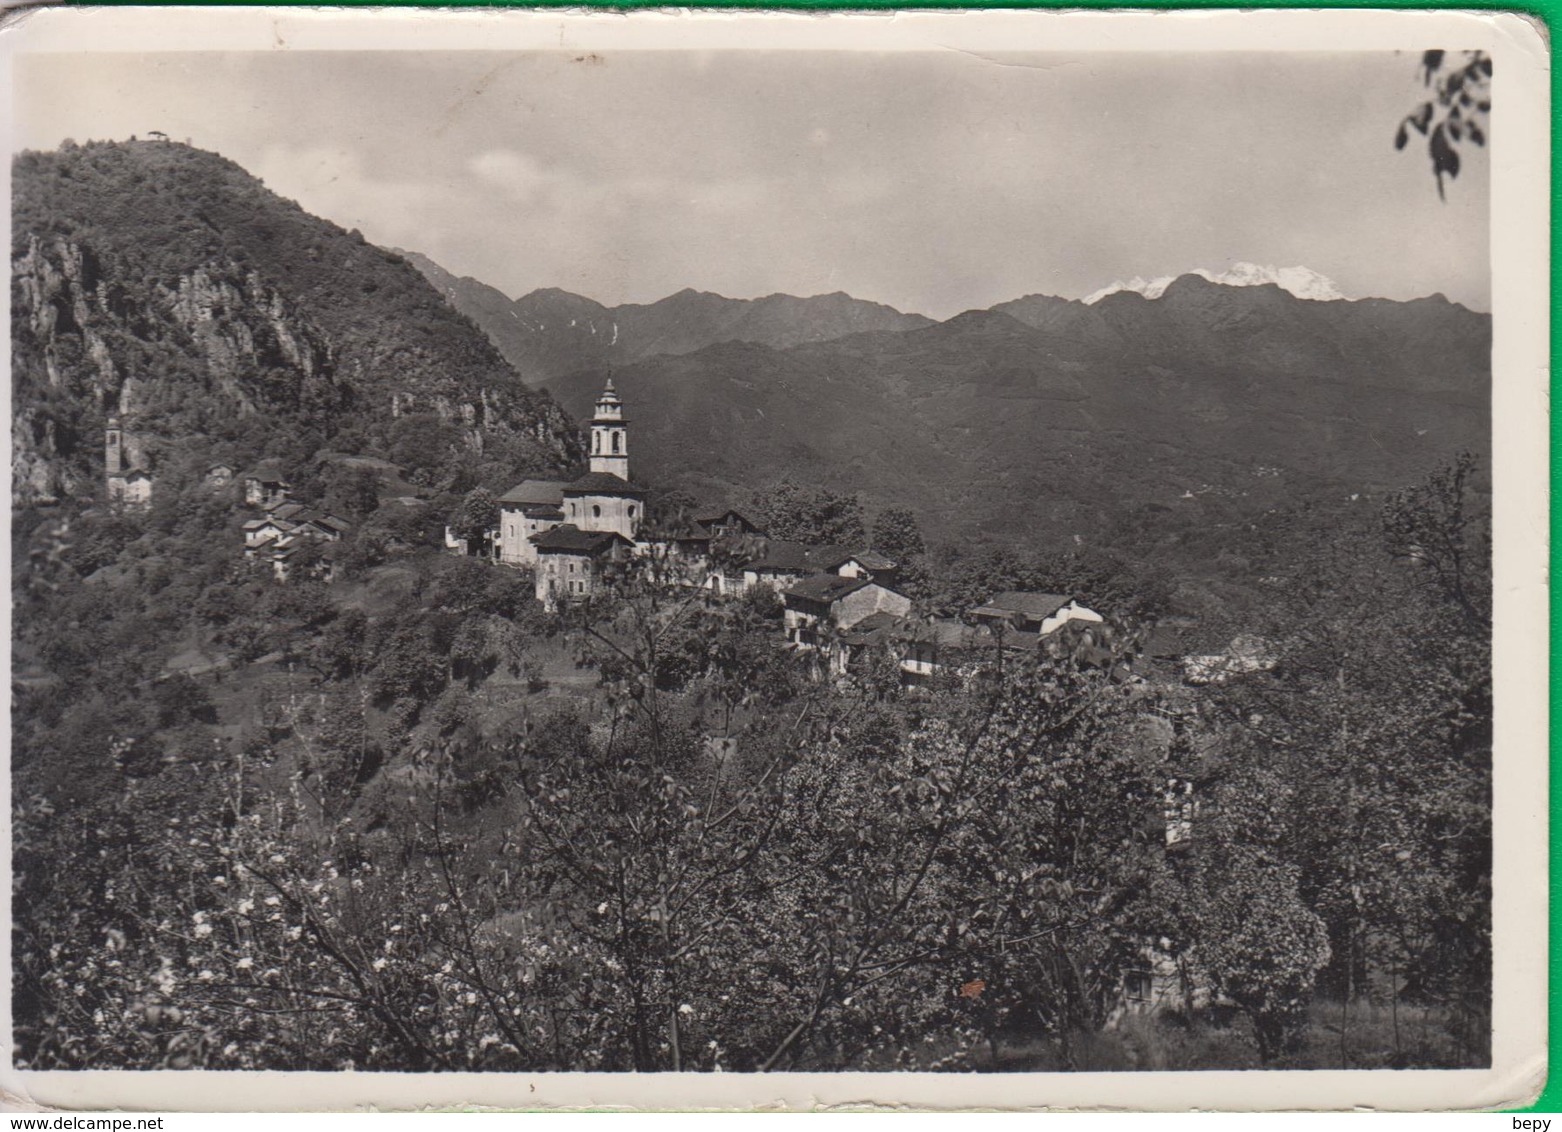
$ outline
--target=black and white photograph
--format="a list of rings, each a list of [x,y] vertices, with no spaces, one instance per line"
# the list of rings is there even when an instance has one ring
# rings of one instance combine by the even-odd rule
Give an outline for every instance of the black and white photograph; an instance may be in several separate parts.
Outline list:
[[[275,1073],[355,1074],[354,1090],[459,1079],[456,1099],[571,1080],[628,1104],[780,1095],[782,1078],[873,1080],[852,1098],[915,1105],[986,1104],[997,1088],[1124,1108],[1174,1085],[1184,1106],[1219,1106],[1232,1070],[1277,1082],[1263,1107],[1347,1106],[1386,1088],[1389,1106],[1521,1104],[1544,1077],[1545,295],[1544,234],[1505,229],[1533,203],[1513,170],[1544,170],[1545,48],[1520,17],[1386,13],[1275,13],[1207,19],[1010,12],[879,16],[216,13],[126,12],[41,12],[10,46],[10,1094],[50,1105],[48,1082],[106,1069],[176,1107],[182,1080],[220,1081],[256,1109],[301,1103],[257,1085]]]

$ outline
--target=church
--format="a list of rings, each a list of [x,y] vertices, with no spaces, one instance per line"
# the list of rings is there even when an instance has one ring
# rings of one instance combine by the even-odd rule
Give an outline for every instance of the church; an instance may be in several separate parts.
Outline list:
[[[644,520],[646,491],[629,482],[627,419],[610,377],[597,401],[590,431],[589,472],[573,482],[528,480],[500,496],[498,555],[502,562],[534,567],[536,599],[549,609],[593,595],[609,565],[630,555]]]
[[[151,471],[138,459],[134,442],[123,430],[117,417],[110,416],[105,431],[105,473],[107,498],[110,503],[143,510],[151,505],[153,478]]]

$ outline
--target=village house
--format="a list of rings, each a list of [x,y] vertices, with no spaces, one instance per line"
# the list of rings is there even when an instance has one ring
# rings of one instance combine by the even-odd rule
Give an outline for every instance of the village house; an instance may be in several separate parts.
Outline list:
[[[246,521],[243,525],[246,558],[268,561],[277,580],[284,581],[289,577],[291,561],[306,544],[338,542],[351,528],[350,524],[336,516],[310,509],[296,503],[283,503],[262,517]],[[328,578],[331,570],[327,567],[325,573]]]
[[[632,553],[634,544],[616,531],[586,531],[569,524],[562,524],[533,537],[532,541],[537,553],[535,588],[537,599],[550,611],[558,609],[561,604],[582,600],[598,592],[613,563],[622,561]]]
[[[822,570],[847,577],[868,578],[886,585],[893,585],[899,576],[897,563],[873,550],[843,551],[837,548],[823,549],[813,556]]]
[[[709,531],[696,521],[684,519],[661,524],[653,531],[643,527],[636,541],[636,555],[653,562],[653,575],[666,584],[710,589],[717,594],[728,592],[724,586],[725,572],[733,559],[720,551],[730,540],[712,538]],[[729,592],[741,592],[741,576],[738,585]]]
[[[266,460],[243,476],[244,502],[248,505],[268,510],[286,502],[290,495],[290,485],[282,474],[279,460]]]
[[[236,471],[233,466],[226,463],[219,462],[212,465],[208,468],[205,477],[206,486],[212,490],[220,490],[231,484],[235,476]]]
[[[781,594],[801,580],[822,574],[873,580],[892,587],[896,579],[896,564],[877,552],[834,545],[816,546],[780,540],[768,540],[755,557],[744,566],[744,589],[764,585]]]
[[[911,609],[911,600],[906,595],[868,579],[831,574],[819,574],[795,583],[783,593],[785,630],[789,644],[802,649],[823,649],[828,652],[831,671],[844,672],[851,658],[851,644],[835,635],[836,631],[850,631],[872,615],[885,614],[892,618],[904,617]]]
[[[991,650],[993,642],[989,634],[951,618],[935,618],[924,622],[906,622],[896,626],[888,638],[899,654],[903,680],[910,685],[925,684],[941,671],[960,671],[983,649]]]
[[[746,590],[742,569],[765,534],[760,526],[737,510],[729,508],[689,518],[676,518],[661,523],[653,530],[643,528],[637,540],[637,553],[654,559],[662,565],[663,576],[669,583],[702,587],[718,595],[735,596]]]
[[[802,543],[780,540],[768,540],[757,557],[744,565],[742,590],[746,591],[759,586],[765,586],[777,592],[783,592],[797,582],[821,572],[810,557],[810,548]]]
[[[764,537],[766,532],[756,523],[747,516],[731,507],[721,511],[715,511],[695,516],[694,523],[709,539],[755,537]]]
[[[118,419],[110,416],[105,432],[105,474],[107,499],[110,503],[136,509],[144,509],[150,506],[154,481],[151,471],[137,459]]]
[[[1102,616],[1064,595],[1019,591],[1010,591],[996,595],[970,613],[977,623],[985,625],[995,632],[1015,631],[1045,637],[1069,621],[1103,622]]]

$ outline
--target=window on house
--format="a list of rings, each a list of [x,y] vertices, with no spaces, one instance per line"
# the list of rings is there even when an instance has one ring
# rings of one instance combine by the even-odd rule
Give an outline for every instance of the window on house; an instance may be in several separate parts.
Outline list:
[[[636,514],[636,509],[634,505],[629,505],[627,513],[630,519],[634,519]]]
[[[599,518],[601,515],[601,509],[600,505],[593,505],[592,508],[593,517]]]
[[[1147,971],[1131,971],[1125,975],[1125,996],[1130,1002],[1141,1003],[1148,1003],[1152,996],[1152,974]]]

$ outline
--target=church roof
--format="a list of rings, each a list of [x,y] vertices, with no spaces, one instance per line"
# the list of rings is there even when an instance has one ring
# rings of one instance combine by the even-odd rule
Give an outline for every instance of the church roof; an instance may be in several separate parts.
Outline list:
[[[528,479],[504,492],[498,499],[499,504],[509,504],[558,507],[562,499],[562,492],[566,485],[560,481],[551,481]]]
[[[647,494],[645,490],[612,473],[600,472],[591,472],[564,486],[563,491],[568,494],[581,494],[643,496]]]
[[[614,531],[584,531],[571,524],[565,524],[533,536],[529,539],[539,550],[594,555],[605,551],[616,542],[629,544],[629,540]]]

